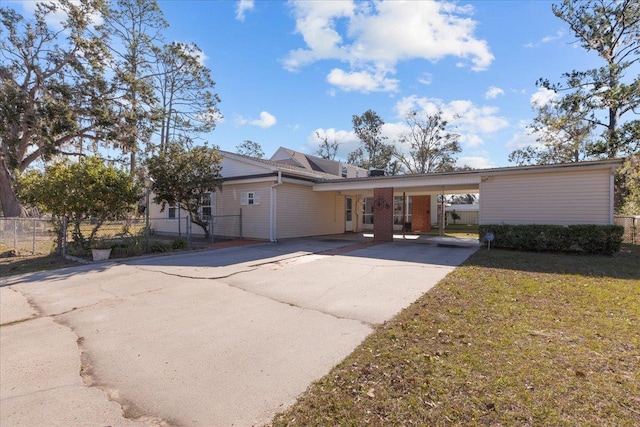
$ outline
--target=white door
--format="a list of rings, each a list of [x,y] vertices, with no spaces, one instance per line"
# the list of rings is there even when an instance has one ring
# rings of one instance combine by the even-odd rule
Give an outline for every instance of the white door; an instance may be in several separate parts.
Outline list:
[[[345,202],[345,231],[349,232],[354,230],[353,229],[353,199],[350,197],[346,197]]]

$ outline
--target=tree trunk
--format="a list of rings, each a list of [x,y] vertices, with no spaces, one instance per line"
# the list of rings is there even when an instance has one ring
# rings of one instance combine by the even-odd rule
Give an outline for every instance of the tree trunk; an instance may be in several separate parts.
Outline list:
[[[26,211],[18,200],[12,185],[12,181],[10,173],[5,164],[2,156],[0,154],[0,204],[2,208],[3,215],[6,217],[17,217],[26,215]]]

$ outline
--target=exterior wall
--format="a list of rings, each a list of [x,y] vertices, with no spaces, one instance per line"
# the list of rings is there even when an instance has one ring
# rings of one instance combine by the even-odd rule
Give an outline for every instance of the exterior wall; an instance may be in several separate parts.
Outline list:
[[[248,164],[247,162],[241,162],[237,160],[226,157],[223,157],[221,164],[222,166],[221,173],[222,177],[228,177],[245,176],[255,174],[262,174],[267,173],[271,170],[267,167],[264,167],[257,165]]]
[[[366,169],[358,167],[353,165],[348,165],[347,163],[347,178],[362,178],[367,176],[368,172]]]
[[[167,205],[164,211],[161,211],[161,204],[156,204],[151,201],[149,208],[149,220],[151,229],[155,233],[169,235],[180,235],[185,236],[187,232],[187,225],[189,221],[187,212],[183,210],[175,213],[180,218],[170,219],[168,217],[168,212],[169,206]],[[194,224],[192,230],[195,232],[202,229]],[[153,193],[150,198],[153,199]]]
[[[561,225],[580,224],[610,224],[612,215],[611,196],[611,174],[610,169],[597,170],[548,172],[549,173],[495,175],[484,178],[480,185],[480,224],[557,224]]]
[[[243,237],[257,239],[269,239],[270,183],[268,182],[261,183],[245,184],[227,184],[223,186],[223,191],[217,191],[215,215],[238,215],[242,207],[242,231]],[[253,192],[258,194],[260,198],[260,204],[256,205],[241,205],[241,192]]]
[[[394,214],[393,210],[394,198],[394,192],[393,188],[374,188],[374,241],[388,242],[393,241],[393,218]]]
[[[337,192],[313,192],[311,186],[284,183],[276,188],[277,212],[276,227],[277,231],[276,235],[277,239],[317,235],[338,234],[345,232],[345,197]]]
[[[431,229],[431,196],[427,195],[428,196],[412,196],[412,218],[411,231],[416,232],[418,231],[423,232],[429,232]]]

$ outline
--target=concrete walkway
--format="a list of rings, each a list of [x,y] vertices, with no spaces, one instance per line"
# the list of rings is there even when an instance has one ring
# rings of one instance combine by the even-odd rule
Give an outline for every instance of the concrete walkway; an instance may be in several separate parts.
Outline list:
[[[374,245],[328,237],[205,251],[72,268],[3,279],[0,298],[0,426],[39,425],[62,426],[149,425],[216,426],[260,426],[294,402],[297,396],[345,357],[380,323],[389,319],[420,296],[474,252],[478,247],[448,247],[398,242]]]

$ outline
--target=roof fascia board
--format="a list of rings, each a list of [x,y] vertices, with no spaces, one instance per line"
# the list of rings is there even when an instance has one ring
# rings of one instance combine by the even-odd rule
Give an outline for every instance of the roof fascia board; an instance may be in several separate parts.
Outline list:
[[[287,177],[284,174],[282,180],[285,183],[287,183],[299,185],[311,186],[315,185],[315,182],[313,181],[306,180]]]
[[[270,174],[257,175],[253,175],[241,176],[237,177],[223,178],[223,187],[227,185],[232,185],[253,183],[268,182],[272,182],[277,180],[277,173],[268,173]]]
[[[314,186],[314,191],[364,190],[374,188],[392,188],[397,189],[419,187],[441,187],[465,185],[474,186],[479,185],[481,177],[479,173],[473,174],[446,176],[439,175],[433,176],[418,175],[416,176],[405,175],[400,177],[396,176],[394,180],[388,179],[352,179],[340,180],[336,182],[326,182],[319,183]]]
[[[608,169],[616,170],[624,161],[624,159],[608,159],[586,162],[577,162],[557,164],[524,166],[509,168],[501,168],[478,170],[483,176],[487,176],[511,174],[523,174],[542,173],[557,172],[579,170]]]

